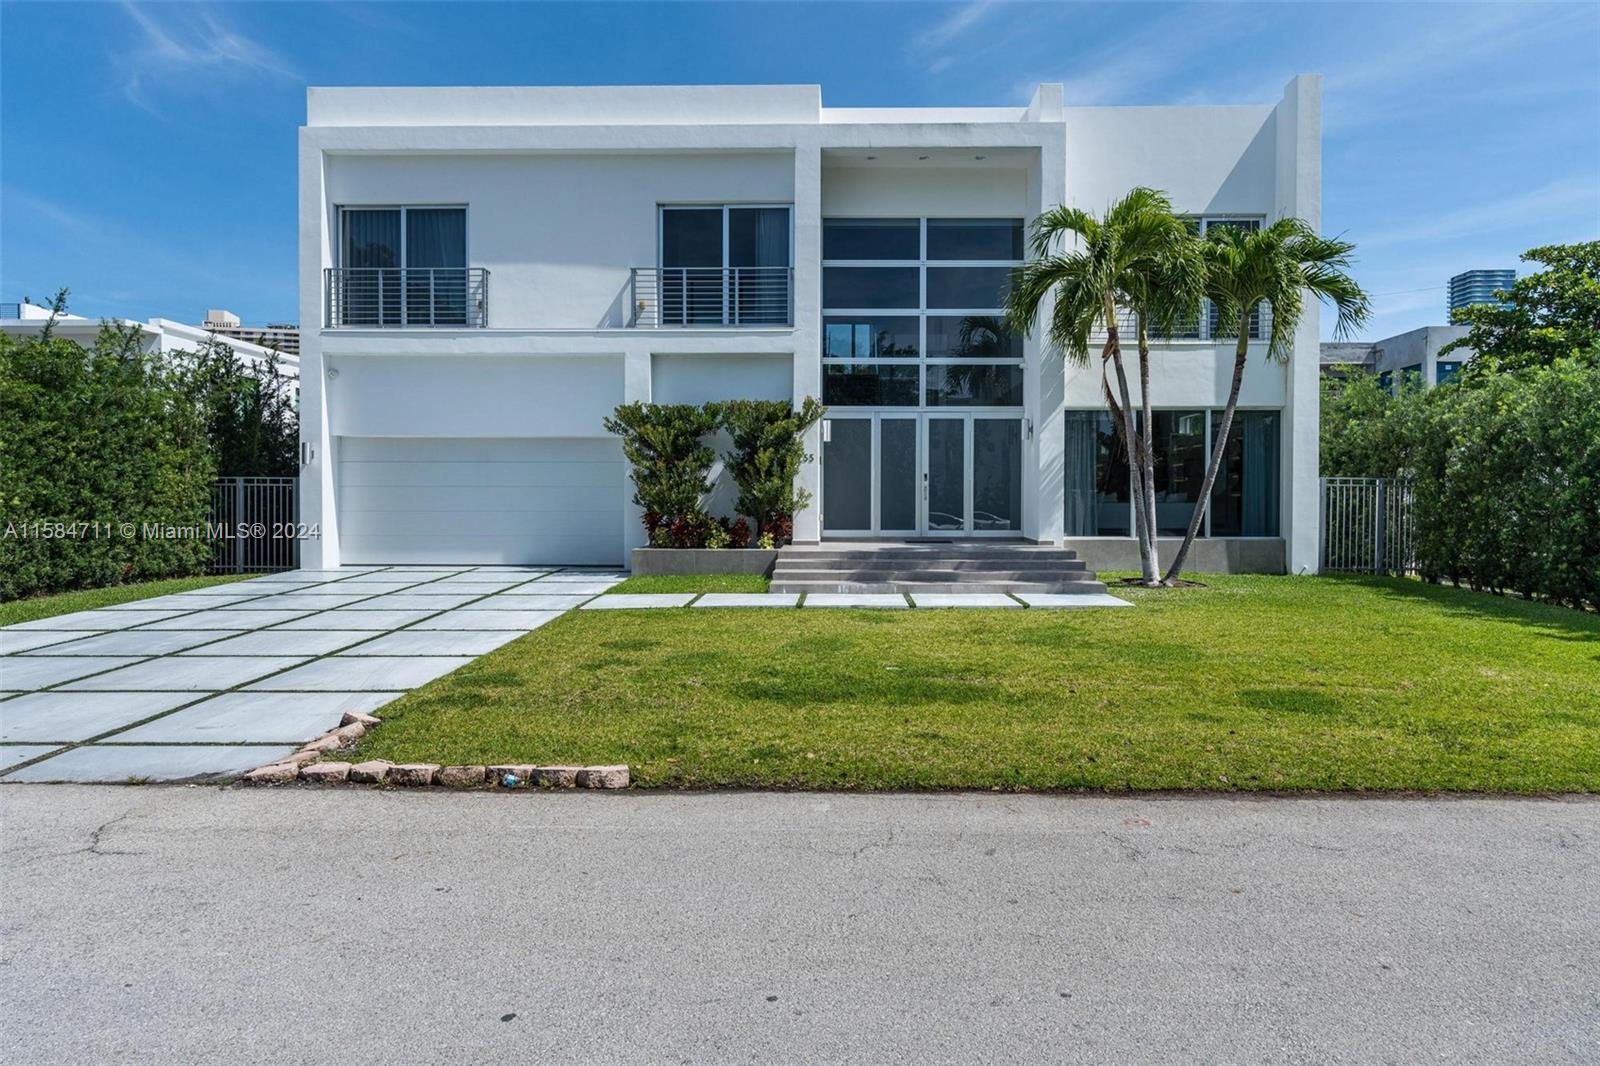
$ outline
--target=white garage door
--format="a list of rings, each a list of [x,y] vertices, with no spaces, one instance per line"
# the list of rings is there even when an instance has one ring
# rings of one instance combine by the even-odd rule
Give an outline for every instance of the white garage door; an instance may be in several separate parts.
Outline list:
[[[621,564],[625,465],[616,439],[466,439],[341,437],[339,443],[336,493],[342,560],[347,563]]]

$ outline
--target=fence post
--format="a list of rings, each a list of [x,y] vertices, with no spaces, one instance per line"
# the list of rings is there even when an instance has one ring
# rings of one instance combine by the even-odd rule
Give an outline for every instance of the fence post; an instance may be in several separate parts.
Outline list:
[[[1374,529],[1374,573],[1381,576],[1387,573],[1385,558],[1385,533],[1386,479],[1377,478],[1375,488]]]
[[[233,483],[233,520],[230,532],[234,540],[234,573],[245,573],[244,540],[238,534],[239,525],[243,521],[244,505],[244,484],[242,478],[234,478]]]
[[[1327,563],[1327,530],[1328,498],[1329,486],[1326,478],[1319,478],[1319,527],[1318,550],[1318,574],[1325,572]]]

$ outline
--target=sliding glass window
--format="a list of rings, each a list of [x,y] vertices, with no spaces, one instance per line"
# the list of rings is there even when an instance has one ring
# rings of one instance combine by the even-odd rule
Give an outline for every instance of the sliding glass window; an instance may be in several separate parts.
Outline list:
[[[1068,537],[1108,536],[1127,537],[1134,533],[1130,469],[1121,437],[1107,412],[1067,411],[1065,418],[1064,479],[1064,531]],[[1279,535],[1281,419],[1277,411],[1246,411],[1235,414],[1201,535],[1219,537],[1275,537]],[[1154,451],[1157,525],[1161,536],[1182,536],[1193,514],[1220,419],[1220,411],[1155,411],[1151,443]]]
[[[340,210],[340,260],[336,278],[339,325],[467,325],[472,294],[468,275],[466,211],[465,207],[345,207]]]

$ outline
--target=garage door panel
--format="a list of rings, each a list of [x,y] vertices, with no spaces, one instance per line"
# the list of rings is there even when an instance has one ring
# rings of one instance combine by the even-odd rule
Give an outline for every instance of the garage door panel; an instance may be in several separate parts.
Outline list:
[[[579,511],[618,513],[621,475],[613,470],[608,477],[612,484],[573,486],[471,486],[429,485],[395,486],[341,485],[345,509],[351,512],[387,511],[406,513],[435,513],[441,510],[458,513],[490,513],[513,512],[522,514]]]
[[[616,439],[517,439],[339,438],[337,488],[342,558],[348,563],[547,563],[620,565],[623,560],[623,514],[626,468]]]
[[[614,474],[617,461],[598,462],[556,461],[541,463],[515,462],[425,461],[357,461],[347,465],[347,486],[393,486],[574,487],[589,486],[608,481]]]

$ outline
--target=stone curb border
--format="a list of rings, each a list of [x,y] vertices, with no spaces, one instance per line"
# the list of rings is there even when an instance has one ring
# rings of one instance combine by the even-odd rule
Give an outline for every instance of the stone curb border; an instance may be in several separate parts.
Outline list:
[[[395,764],[383,759],[358,763],[317,761],[325,755],[355,742],[382,722],[378,717],[357,712],[345,712],[339,726],[282,759],[247,772],[240,780],[247,785],[280,785],[298,781],[323,784],[363,784],[408,787],[439,786],[454,789],[484,789],[510,790],[540,787],[565,788],[620,789],[630,787],[630,771],[627,765],[577,766],[543,766],[523,764],[445,766],[431,763]]]

